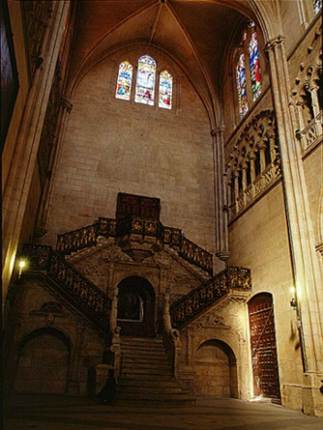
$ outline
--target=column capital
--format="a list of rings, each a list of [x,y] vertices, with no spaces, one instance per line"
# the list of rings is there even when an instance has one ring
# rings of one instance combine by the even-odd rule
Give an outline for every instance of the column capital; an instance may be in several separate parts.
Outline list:
[[[224,124],[221,125],[216,127],[212,129],[211,130],[210,132],[211,136],[217,136],[219,134],[223,133],[225,129],[225,128]]]
[[[267,53],[272,50],[278,45],[282,45],[280,44],[284,43],[285,37],[281,35],[279,35],[274,38],[268,41],[265,46],[265,50]]]

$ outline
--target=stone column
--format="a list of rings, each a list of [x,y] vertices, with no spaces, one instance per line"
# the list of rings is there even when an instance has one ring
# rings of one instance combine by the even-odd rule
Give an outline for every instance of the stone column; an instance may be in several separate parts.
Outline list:
[[[318,379],[323,370],[323,289],[322,274],[317,256],[315,254],[315,245],[313,229],[310,215],[308,197],[305,181],[301,151],[295,136],[295,126],[292,119],[292,108],[289,103],[290,91],[287,57],[282,36],[278,36],[267,44],[267,49],[269,57],[273,98],[275,108],[281,155],[281,162],[283,171],[286,212],[292,257],[292,262],[298,301],[298,307],[299,323],[301,327],[302,346],[305,359],[305,383],[310,389],[306,391],[312,394],[313,413],[315,409],[316,399],[319,403]],[[309,406],[308,412],[312,411]]]
[[[256,177],[255,164],[255,157],[256,159],[255,151],[252,149],[249,154],[250,164],[250,169],[251,185],[252,195],[254,198],[255,194],[255,185],[254,185]]]
[[[226,261],[229,257],[228,234],[228,215],[225,209],[227,205],[227,193],[224,175],[225,175],[224,148],[224,138],[223,134],[224,130],[224,126],[220,126],[211,131],[213,146],[214,172],[214,189],[215,211],[215,235],[216,233],[215,242],[216,254],[221,260]]]
[[[36,72],[29,92],[16,142],[14,157],[3,195],[3,296],[5,297],[14,267],[16,254],[18,248],[24,216],[33,175],[37,161],[37,156],[43,124],[59,52],[62,42],[70,8],[70,0],[54,2],[52,14],[43,43],[43,62]]]

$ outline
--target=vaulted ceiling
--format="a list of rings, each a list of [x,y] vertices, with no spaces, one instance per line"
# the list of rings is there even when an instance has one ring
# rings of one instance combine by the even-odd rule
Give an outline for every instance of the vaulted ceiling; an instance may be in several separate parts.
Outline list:
[[[75,25],[76,29],[73,45],[70,69],[70,78],[71,86],[95,64],[110,53],[121,47],[137,43],[150,44],[166,52],[182,67],[200,95],[211,115],[217,110],[216,102],[223,75],[223,69],[228,47],[233,41],[247,14],[254,20],[250,10],[246,9],[247,2],[239,0],[79,0]]]

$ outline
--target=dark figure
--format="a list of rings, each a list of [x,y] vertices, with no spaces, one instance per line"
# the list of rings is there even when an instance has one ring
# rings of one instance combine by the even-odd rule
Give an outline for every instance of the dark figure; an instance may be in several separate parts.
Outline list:
[[[108,377],[106,382],[101,391],[97,394],[96,398],[98,403],[104,404],[108,404],[112,402],[114,400],[116,393],[116,381],[114,377],[114,373],[113,369],[109,369]]]

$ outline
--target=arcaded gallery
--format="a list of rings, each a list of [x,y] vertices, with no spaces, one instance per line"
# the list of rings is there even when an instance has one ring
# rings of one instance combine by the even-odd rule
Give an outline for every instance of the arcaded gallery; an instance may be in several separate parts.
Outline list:
[[[322,0],[1,0],[1,139],[2,161],[2,339],[4,427],[8,430],[300,430],[323,430],[323,220],[322,51]]]

